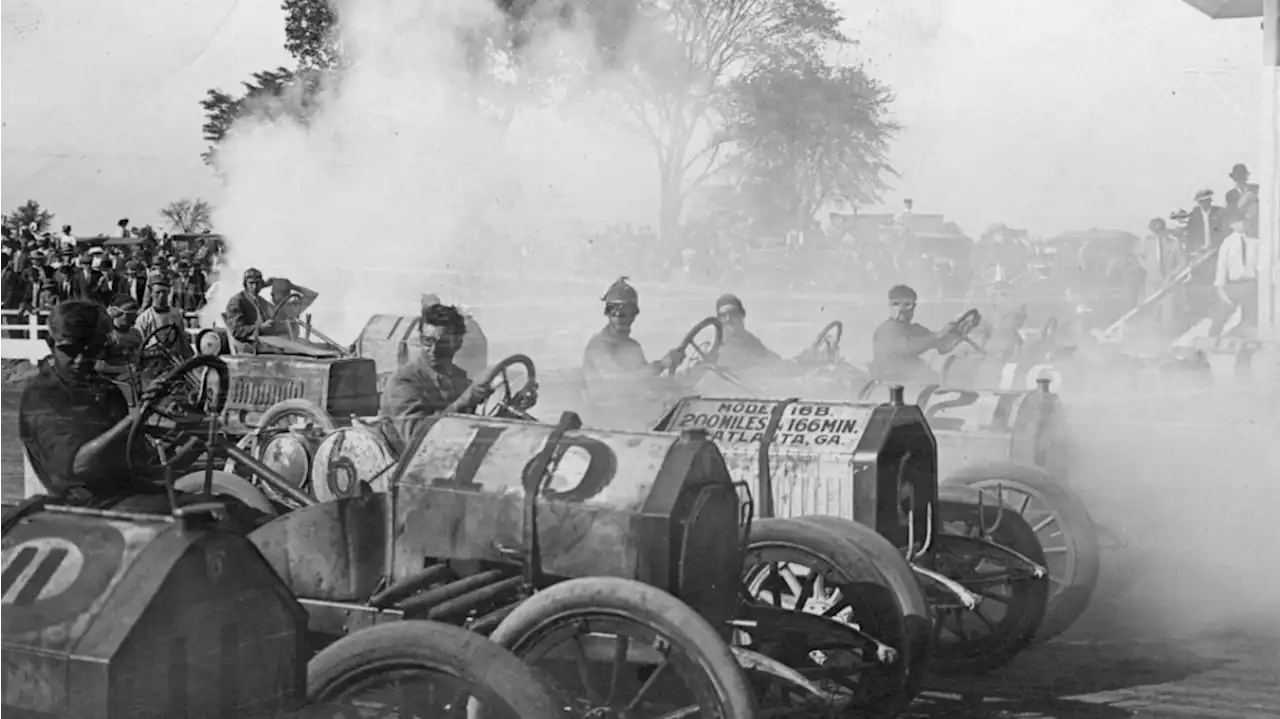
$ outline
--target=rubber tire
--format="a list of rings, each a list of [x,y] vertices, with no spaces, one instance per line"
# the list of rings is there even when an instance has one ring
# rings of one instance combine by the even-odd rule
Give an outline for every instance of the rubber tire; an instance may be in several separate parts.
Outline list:
[[[282,416],[300,411],[305,411],[316,419],[316,426],[321,429],[327,434],[335,431],[336,425],[333,420],[325,410],[312,401],[300,397],[279,402],[270,406],[261,416],[258,424],[259,428],[269,427]]]
[[[921,657],[912,656],[913,644],[908,638],[904,612],[886,576],[846,535],[842,535],[839,524],[807,521],[812,517],[798,518],[773,518],[753,521],[747,548],[748,556],[756,547],[781,546],[794,548],[815,555],[842,573],[850,584],[860,585],[858,597],[853,600],[853,607],[860,620],[859,625],[867,633],[897,650],[902,671],[893,675],[892,683],[877,686],[870,704],[850,707],[847,716],[893,717],[905,711],[919,691]],[[744,563],[744,581],[752,568]],[[827,521],[846,522],[838,517],[826,517]],[[903,570],[910,572],[904,561]]]
[[[1028,578],[1021,580],[1026,588],[1023,615],[1000,643],[986,646],[982,653],[943,653],[943,646],[936,646],[928,669],[942,675],[974,675],[986,673],[1009,663],[1017,654],[1030,645],[1046,614],[1050,588],[1046,577],[1041,579]],[[1044,559],[1042,548],[1031,527],[1019,514],[1007,511],[996,530],[988,539],[993,542],[1019,552],[1032,561],[1043,565]],[[939,502],[938,513],[940,522],[951,521],[947,517],[961,515],[977,521],[979,512],[977,502],[959,502],[942,498]],[[993,505],[985,505],[982,515],[995,514],[988,509]]]
[[[1059,590],[1051,594],[1046,615],[1035,637],[1035,643],[1045,642],[1065,632],[1087,609],[1099,582],[1101,555],[1097,528],[1083,502],[1071,491],[1041,469],[1018,465],[994,464],[964,468],[946,481],[977,489],[984,484],[1002,483],[1012,490],[1022,486],[1042,494],[1051,506],[1066,543],[1075,558],[1074,570],[1063,581]]]
[[[441,670],[490,691],[509,706],[513,716],[523,719],[561,719],[564,715],[562,706],[542,680],[526,665],[510,653],[480,635],[450,625],[421,620],[404,620],[380,625],[359,631],[338,640],[315,655],[307,665],[307,698],[313,703],[337,700],[341,683],[382,663],[402,665],[407,663]]]
[[[512,611],[489,636],[490,640],[521,657],[527,638],[564,616],[587,610],[615,613],[657,629],[703,668],[705,674],[710,677],[723,708],[722,719],[754,719],[756,712],[755,698],[748,682],[729,646],[720,633],[690,607],[663,590],[632,580],[609,577],[589,577],[563,581],[535,594]]]
[[[228,472],[215,470],[212,474],[212,492],[214,496],[227,496],[233,498],[250,507],[274,517],[279,513],[264,494],[248,480]],[[177,491],[195,494],[204,493],[205,471],[194,471],[177,479],[174,486]]]

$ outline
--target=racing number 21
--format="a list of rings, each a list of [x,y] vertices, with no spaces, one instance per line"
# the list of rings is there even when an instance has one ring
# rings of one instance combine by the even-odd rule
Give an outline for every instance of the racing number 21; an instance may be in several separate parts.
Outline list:
[[[581,436],[566,436],[561,438],[548,468],[553,473],[573,480],[578,473],[560,470],[568,453],[575,449],[585,452],[587,459],[586,466],[571,487],[554,489],[548,485],[542,492],[542,496],[554,500],[569,502],[583,502],[600,494],[615,477],[617,469],[617,455],[608,445],[597,439]],[[481,425],[476,427],[466,448],[459,457],[451,476],[433,479],[433,486],[483,491],[484,487],[475,480],[490,451],[510,427]],[[524,465],[521,475],[526,493],[532,490],[535,483],[542,481],[541,477],[530,477],[530,468],[536,453]]]
[[[922,409],[930,427],[936,431],[961,431],[966,429],[1001,432],[1009,430],[1009,419],[1017,394],[984,394],[974,391],[954,389],[943,389],[936,385],[927,385],[921,392],[916,402]],[[996,399],[994,408],[990,408],[990,402],[979,402],[985,397]],[[950,412],[954,412],[962,416],[946,416]]]

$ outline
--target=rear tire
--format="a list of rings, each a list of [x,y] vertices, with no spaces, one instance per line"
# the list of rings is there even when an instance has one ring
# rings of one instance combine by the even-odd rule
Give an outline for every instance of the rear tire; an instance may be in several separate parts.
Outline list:
[[[966,468],[949,479],[947,483],[956,483],[983,491],[993,504],[998,490],[1003,501],[1021,514],[1031,526],[1044,552],[1046,566],[1050,572],[1052,586],[1046,615],[1035,637],[1037,643],[1045,642],[1065,632],[1087,610],[1099,580],[1101,558],[1097,528],[1084,504],[1077,496],[1046,473],[1026,467],[995,466]]]
[[[961,637],[954,632],[949,632],[961,641],[947,641],[941,637],[944,617],[935,610],[936,638],[929,670],[946,675],[970,675],[986,673],[1006,664],[1031,643],[1045,616],[1050,583],[1047,577],[1037,578],[1027,576],[1009,581],[1008,601],[1001,602],[1007,609],[992,630],[977,638]],[[1017,552],[1043,566],[1044,555],[1033,530],[1020,515],[1006,511],[988,540]],[[987,505],[980,514],[978,504],[941,499],[938,506],[940,523],[978,523],[984,516],[989,524],[994,521],[996,514],[994,506]],[[968,586],[965,577],[944,570],[945,575],[972,590],[979,589],[990,590],[985,586]],[[946,560],[940,543],[934,558]],[[962,622],[968,612],[962,610],[958,620]],[[981,603],[971,611],[982,611]],[[995,601],[988,598],[983,603]]]
[[[485,716],[519,719],[559,719],[564,716],[563,707],[531,669],[510,653],[481,636],[457,627],[428,621],[405,620],[362,630],[338,640],[317,654],[308,664],[308,698],[311,703],[337,703],[357,699],[380,674],[407,672],[447,677],[472,689],[486,710]]]

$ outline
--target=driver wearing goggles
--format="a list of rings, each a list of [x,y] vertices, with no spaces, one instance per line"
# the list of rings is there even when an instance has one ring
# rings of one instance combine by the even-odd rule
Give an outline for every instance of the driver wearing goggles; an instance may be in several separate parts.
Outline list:
[[[381,401],[382,415],[390,420],[400,437],[388,437],[394,448],[401,451],[427,421],[458,401],[460,411],[469,412],[486,400],[493,391],[490,385],[473,385],[467,373],[454,363],[454,357],[462,345],[466,330],[465,318],[455,307],[437,304],[424,308],[420,328],[421,353],[416,359],[399,368],[387,382]]]
[[[937,382],[938,376],[919,355],[931,349],[944,352],[955,345],[956,339],[953,332],[953,322],[936,333],[913,321],[917,300],[917,292],[905,285],[897,285],[889,290],[890,317],[877,328],[873,335],[873,360],[871,364],[873,378],[880,380],[915,382]]]
[[[640,344],[631,336],[632,326],[640,311],[637,291],[622,277],[609,287],[602,299],[605,304],[604,313],[608,320],[607,325],[589,340],[583,355],[583,380],[587,403],[612,427],[641,429],[647,419],[645,409],[636,409],[652,402],[660,402],[662,395],[654,381],[662,371],[673,372],[683,358],[683,350],[674,349],[653,363],[648,361]]]
[[[19,435],[35,474],[52,498],[60,503],[93,508],[142,513],[168,513],[172,507],[164,485],[138,473],[130,467],[127,438],[135,417],[119,387],[98,372],[95,366],[108,348],[111,325],[101,304],[84,299],[59,303],[49,315],[47,340],[52,355],[39,362],[38,373],[24,388],[19,405]],[[268,517],[254,508],[223,498],[229,528],[247,532]],[[177,492],[175,503],[181,506],[205,501],[203,495]],[[138,454],[151,453],[151,446],[144,442],[134,445]],[[155,391],[147,389],[140,401],[152,401]],[[135,465],[149,462],[148,456],[135,456]]]
[[[24,387],[19,406],[19,433],[34,472],[50,494],[59,500],[84,506],[107,507],[134,495],[157,495],[164,500],[164,486],[135,478],[126,459],[126,439],[132,419],[124,393],[111,381],[96,371],[96,364],[108,347],[111,326],[100,304],[83,299],[59,303],[49,315],[47,340],[52,355],[39,362],[37,375]]]

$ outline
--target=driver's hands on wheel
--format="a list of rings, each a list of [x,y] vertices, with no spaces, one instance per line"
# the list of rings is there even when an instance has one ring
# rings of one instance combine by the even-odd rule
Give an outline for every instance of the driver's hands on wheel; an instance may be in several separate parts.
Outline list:
[[[536,405],[538,400],[538,385],[536,381],[531,381],[512,396],[510,406],[514,409],[521,411],[527,411]]]
[[[474,384],[463,393],[459,405],[459,409],[473,409],[483,403],[493,394],[495,390],[493,386],[489,384]]]
[[[659,360],[659,367],[660,371],[670,372],[674,372],[684,359],[685,354],[682,350],[677,348],[670,351]]]

